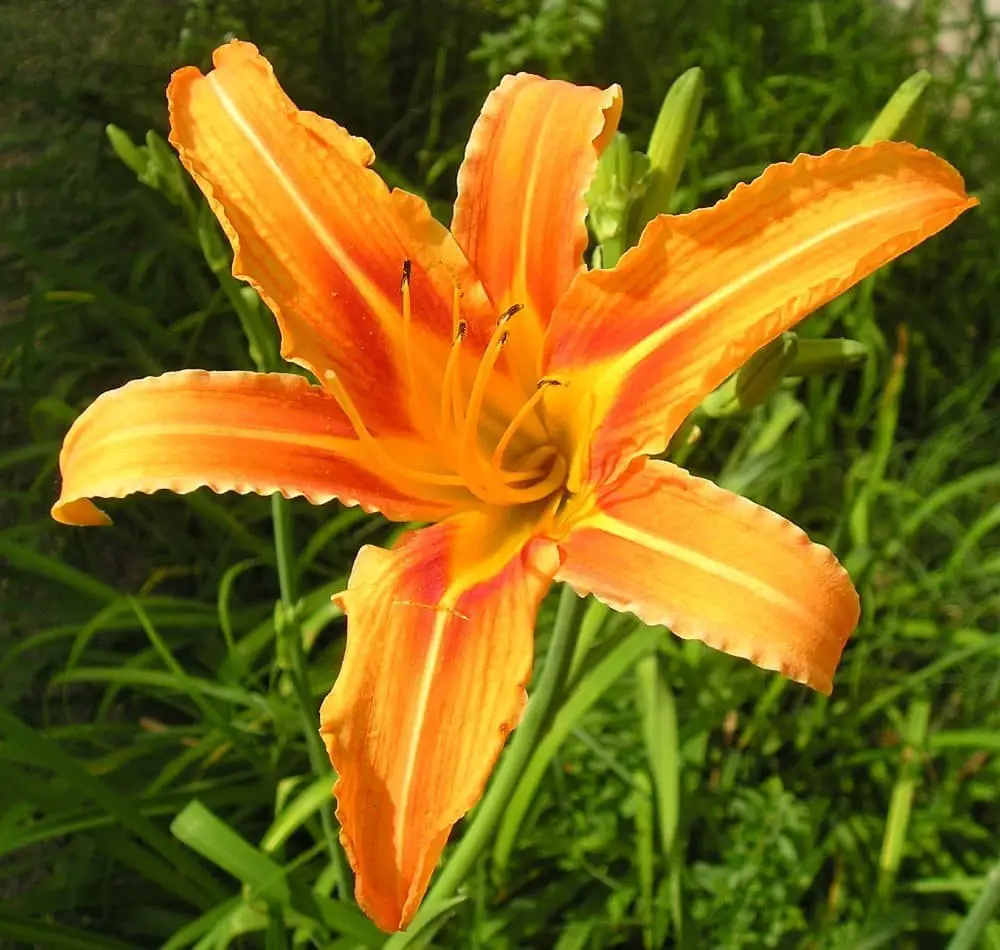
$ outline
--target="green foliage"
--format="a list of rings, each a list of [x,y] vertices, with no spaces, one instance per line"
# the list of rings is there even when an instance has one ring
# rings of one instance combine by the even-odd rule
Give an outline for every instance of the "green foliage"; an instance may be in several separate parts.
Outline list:
[[[692,907],[692,917],[703,929],[707,924],[714,936],[712,945],[728,950],[781,947],[791,935],[800,939],[807,934],[807,921],[801,905],[825,857],[815,835],[821,815],[812,813],[809,806],[784,790],[778,778],[768,779],[757,788],[739,789],[728,803],[720,829],[719,863],[694,863],[691,872],[696,897]]]
[[[608,4],[605,0],[514,0],[496,6],[497,11],[508,23],[504,29],[482,33],[479,45],[471,54],[471,60],[484,62],[491,81],[496,82],[506,73],[520,71],[530,64],[541,67],[544,74],[552,78],[568,78],[567,68],[571,59],[593,52],[595,38],[604,30]]]
[[[828,700],[734,659],[648,631],[596,604],[578,612],[564,695],[554,691],[536,743],[517,749],[526,777],[496,811],[500,828],[458,892],[435,903],[410,946],[473,947],[877,948],[1000,947],[996,872],[1000,786],[1000,469],[997,465],[1000,205],[994,132],[1000,113],[996,23],[979,12],[953,58],[933,54],[937,4],[903,18],[879,0],[683,3],[672,0],[405,0],[224,0],[164,4],[50,0],[0,5],[0,761],[0,945],[39,947],[375,947],[382,941],[352,907],[326,796],[330,776],[315,743],[315,712],[343,656],[343,620],[329,595],[342,588],[358,545],[387,542],[393,529],[376,515],[233,495],[139,496],[112,506],[115,528],[80,532],[51,523],[60,437],[94,395],[135,376],[190,366],[231,369],[277,364],[273,333],[258,300],[229,278],[225,243],[166,149],[163,89],[170,69],[187,61],[206,66],[211,49],[231,31],[260,44],[294,98],[373,141],[386,179],[425,192],[445,218],[467,133],[497,72],[522,68],[625,87],[624,128],[635,148],[647,143],[668,87],[692,66],[703,70],[704,101],[670,207],[680,211],[711,202],[769,162],[860,140],[903,79],[926,67],[937,81],[910,80],[923,142],[956,163],[983,204],[946,233],[826,308],[800,328],[800,355],[822,337],[859,341],[869,358],[849,373],[796,377],[738,419],[711,421],[683,450],[691,467],[795,519],[844,558],[862,592],[865,613]],[[539,622],[539,654],[554,642],[552,603]]]

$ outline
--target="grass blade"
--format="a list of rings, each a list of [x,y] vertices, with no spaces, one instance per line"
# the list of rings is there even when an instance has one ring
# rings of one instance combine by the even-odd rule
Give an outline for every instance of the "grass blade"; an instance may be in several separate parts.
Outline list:
[[[1000,910],[1000,862],[998,862],[987,877],[985,886],[969,911],[964,921],[947,946],[947,950],[975,950],[987,927]]]

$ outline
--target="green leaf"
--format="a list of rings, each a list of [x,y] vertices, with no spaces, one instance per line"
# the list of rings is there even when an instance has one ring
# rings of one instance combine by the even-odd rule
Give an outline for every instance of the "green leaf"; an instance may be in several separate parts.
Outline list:
[[[333,774],[332,769],[329,774],[317,778],[282,810],[261,840],[261,848],[268,853],[273,853],[283,846],[288,839],[305,821],[322,808],[332,808],[332,796]]]
[[[494,874],[501,879],[506,871],[521,828],[539,786],[552,760],[579,720],[617,680],[635,664],[639,658],[655,647],[663,632],[662,628],[650,628],[640,624],[584,675],[559,710],[549,729],[537,746],[517,785],[498,830],[493,849]]]
[[[197,800],[193,800],[180,812],[169,827],[176,838],[250,888],[253,897],[262,897],[270,901],[290,902],[290,891],[282,868],[260,852]]]
[[[654,785],[662,855],[671,861],[680,818],[680,772],[681,768],[677,716],[674,696],[662,669],[662,658],[655,649],[636,663],[637,694],[641,718],[642,735]]]
[[[5,557],[12,567],[34,574],[47,580],[96,600],[109,602],[117,600],[122,596],[113,588],[91,577],[86,573],[17,543],[0,537],[0,557]]]
[[[316,894],[287,880],[285,869],[244,839],[236,831],[197,800],[192,800],[177,816],[171,825],[171,831],[181,841],[240,881],[249,891],[248,900],[262,899],[267,903],[285,906],[334,931],[355,937],[370,947],[380,947],[387,938],[352,905]]]
[[[426,901],[414,923],[404,932],[393,935],[385,944],[385,950],[421,950],[429,946],[434,937],[450,918],[456,908],[468,899],[464,896],[457,896],[444,899]]]
[[[966,917],[945,950],[975,950],[988,926],[1000,910],[1000,862],[998,862],[989,873],[982,891],[970,909]]]
[[[0,935],[18,943],[53,950],[134,950],[133,946],[109,937],[97,935],[79,929],[52,923],[0,913]]]
[[[892,792],[879,864],[878,897],[886,906],[891,901],[905,845],[912,812],[914,794],[922,769],[922,754],[927,732],[931,705],[925,699],[916,699],[911,703],[897,780]]]
[[[590,226],[600,246],[600,266],[607,268],[614,266],[628,246],[628,224],[631,206],[641,190],[640,184],[648,166],[648,159],[639,153],[633,153],[628,137],[622,133],[616,133],[600,158],[593,181],[587,193],[588,217]]]
[[[187,890],[189,902],[203,909],[224,896],[216,883],[204,868],[139,811],[129,799],[113,790],[109,785],[89,772],[77,759],[46,738],[43,734],[26,725],[4,708],[0,706],[0,736],[17,747],[25,759],[50,770],[62,780],[101,807],[121,825],[133,833],[175,867]]]

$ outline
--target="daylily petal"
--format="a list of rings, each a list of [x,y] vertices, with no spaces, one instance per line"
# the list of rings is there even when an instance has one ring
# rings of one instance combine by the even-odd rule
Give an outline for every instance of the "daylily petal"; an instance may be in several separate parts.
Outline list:
[[[532,539],[533,523],[510,515],[468,513],[411,534],[392,551],[371,547],[361,549],[342,601],[348,617],[347,651],[338,680],[321,708],[321,729],[339,778],[335,789],[344,845],[355,870],[358,903],[381,928],[391,931],[405,927],[416,911],[453,824],[477,801],[506,737],[520,719],[531,669],[535,615],[559,562],[552,543]]]
[[[615,609],[632,611],[647,624],[664,624],[681,638],[692,638],[828,693],[844,646],[859,618],[859,600],[848,576],[829,549],[810,542],[804,531],[772,512],[666,462],[645,460],[636,462],[616,485],[603,491],[559,546],[564,560],[557,576],[583,594],[592,593]]]
[[[295,375],[188,370],[134,381],[100,396],[72,425],[61,450],[62,492],[51,513],[60,522],[78,525],[106,524],[110,521],[89,499],[168,489],[182,494],[204,486],[216,491],[267,494],[280,491],[288,497],[301,495],[318,505],[335,498],[346,504],[360,504],[367,510],[378,509],[394,520],[441,518],[461,507],[461,501],[449,499],[444,489],[428,489],[427,497],[414,495],[387,480],[383,464],[367,455],[336,401],[322,389]],[[396,445],[396,455],[406,455],[403,446]]]
[[[600,89],[522,74],[507,76],[489,96],[472,131],[460,171],[452,229],[500,311],[516,303],[527,308],[513,328],[509,344],[527,375],[537,375],[537,360],[543,333],[555,306],[581,268],[587,243],[585,193],[595,172],[597,160],[618,125],[622,104],[620,87]]]
[[[249,43],[233,42],[214,52],[215,69],[205,76],[193,66],[176,71],[170,83],[171,142],[208,199],[235,249],[234,274],[255,286],[281,324],[284,356],[310,369],[323,384],[329,371],[338,374],[371,429],[394,432],[412,425],[407,389],[407,341],[401,314],[401,279],[405,260],[411,260],[412,324],[408,348],[412,359],[437,377],[454,332],[453,300],[456,283],[462,290],[461,306],[472,338],[488,339],[495,320],[482,289],[454,239],[432,218],[424,200],[402,192],[390,192],[378,175],[367,168],[375,157],[369,145],[332,121],[297,109],[277,83],[269,63]]]
[[[578,277],[554,314],[546,341],[544,372],[571,380],[547,405],[553,425],[561,418],[564,440],[576,452],[569,485],[574,489],[587,480],[596,483],[620,473],[636,455],[661,452],[688,412],[759,348],[882,265],[944,228],[976,201],[968,199],[958,172],[932,154],[903,143],[884,142],[773,166],[751,185],[740,185],[715,207],[680,216],[662,216],[649,223],[638,246],[626,254],[614,270],[590,272]]]

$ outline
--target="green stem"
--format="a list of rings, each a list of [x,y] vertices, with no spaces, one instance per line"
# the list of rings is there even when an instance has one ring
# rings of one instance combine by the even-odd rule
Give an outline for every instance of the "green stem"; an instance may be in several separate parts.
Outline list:
[[[297,610],[298,598],[298,581],[294,551],[291,511],[286,498],[276,493],[271,496],[273,529],[281,599],[282,617],[278,632],[290,663],[290,672],[302,721],[312,772],[319,777],[332,774],[317,726],[315,704],[309,685],[307,662],[302,640],[302,632]],[[350,894],[345,858],[338,842],[329,807],[320,810],[324,835],[334,872],[339,896],[349,900]]]
[[[515,731],[510,745],[471,823],[432,888],[425,906],[429,914],[433,914],[435,906],[451,897],[462,883],[491,839],[515,791],[540,737],[549,724],[554,707],[561,697],[566,681],[578,631],[573,621],[578,598],[568,585],[564,585],[561,592],[548,653],[521,723]],[[421,925],[419,913],[413,929]]]
[[[298,582],[294,552],[294,543],[292,531],[291,512],[286,499],[279,493],[271,494],[273,530],[279,579],[280,596],[283,604],[289,609],[293,608],[298,600]]]

